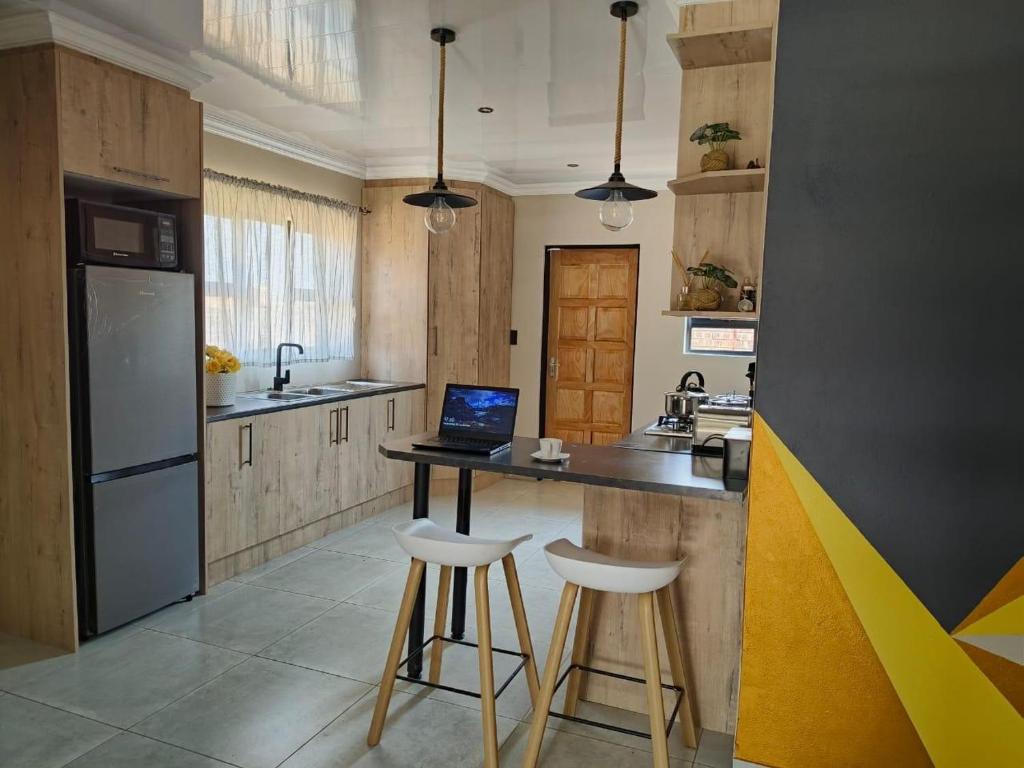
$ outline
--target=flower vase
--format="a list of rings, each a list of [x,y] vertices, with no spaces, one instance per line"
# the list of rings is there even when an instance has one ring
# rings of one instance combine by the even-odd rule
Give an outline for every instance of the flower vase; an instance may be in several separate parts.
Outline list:
[[[230,406],[235,404],[237,373],[205,373],[206,405],[212,407]]]
[[[702,155],[700,162],[701,171],[706,172],[728,170],[731,163],[729,155],[723,149],[714,149]]]

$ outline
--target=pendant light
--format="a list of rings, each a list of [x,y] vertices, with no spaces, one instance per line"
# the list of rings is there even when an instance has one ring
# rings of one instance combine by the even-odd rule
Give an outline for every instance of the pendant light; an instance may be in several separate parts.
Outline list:
[[[437,172],[437,180],[429,191],[407,195],[403,199],[406,204],[427,208],[424,218],[424,222],[429,231],[435,234],[443,234],[452,229],[456,221],[455,209],[475,206],[478,202],[472,197],[451,192],[443,180],[443,144],[446,55],[446,45],[454,41],[456,36],[453,30],[445,28],[435,28],[430,31],[430,38],[439,44],[440,54],[438,107]]]
[[[604,227],[612,231],[616,231],[626,228],[633,220],[632,201],[649,199],[658,196],[656,191],[646,189],[627,183],[620,170],[626,47],[626,31],[627,19],[638,12],[638,3],[631,0],[621,0],[610,5],[610,14],[620,20],[618,90],[614,160],[613,172],[606,183],[575,192],[577,197],[602,202],[599,213],[599,219]]]

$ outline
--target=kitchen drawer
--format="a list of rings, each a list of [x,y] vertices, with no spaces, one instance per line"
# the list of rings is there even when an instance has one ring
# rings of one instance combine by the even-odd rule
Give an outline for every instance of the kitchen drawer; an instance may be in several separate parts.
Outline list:
[[[186,91],[154,79],[79,53],[62,49],[59,53],[61,142],[64,171],[189,197],[200,197],[202,121],[201,107]]]

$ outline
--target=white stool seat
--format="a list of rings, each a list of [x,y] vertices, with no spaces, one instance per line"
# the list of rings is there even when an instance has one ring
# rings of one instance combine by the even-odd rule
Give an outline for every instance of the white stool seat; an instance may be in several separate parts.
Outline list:
[[[424,517],[394,526],[392,530],[400,546],[413,558],[434,564],[459,567],[472,567],[490,564],[500,560],[511,552],[520,544],[532,538],[532,533],[510,540],[496,540],[472,537],[439,526]]]
[[[563,538],[547,544],[544,549],[548,561],[554,571],[566,581],[591,590],[619,593],[643,593],[654,592],[671,583],[678,578],[683,561],[654,562],[625,560],[605,555],[577,546]]]

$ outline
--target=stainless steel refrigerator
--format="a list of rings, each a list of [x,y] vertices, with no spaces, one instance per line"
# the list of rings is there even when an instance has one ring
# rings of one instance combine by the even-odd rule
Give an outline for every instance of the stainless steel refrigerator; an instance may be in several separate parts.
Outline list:
[[[196,350],[193,275],[155,269],[133,269],[88,264],[69,269],[69,301],[76,548],[80,634],[87,636],[107,631],[199,591],[199,476],[197,462]]]

